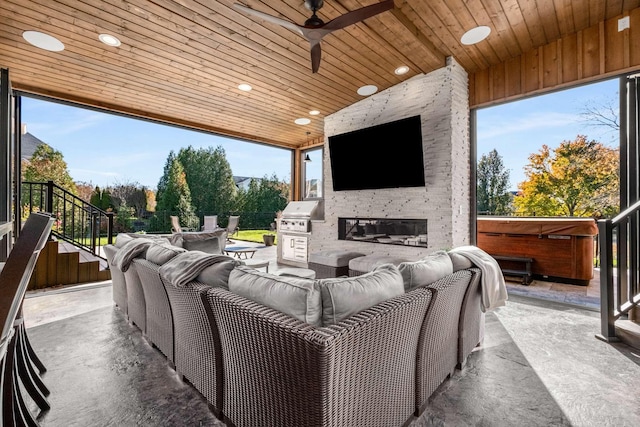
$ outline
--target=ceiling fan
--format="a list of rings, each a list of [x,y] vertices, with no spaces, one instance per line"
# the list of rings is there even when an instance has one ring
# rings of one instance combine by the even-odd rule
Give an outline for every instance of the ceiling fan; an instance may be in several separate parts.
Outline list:
[[[324,36],[332,32],[346,27],[393,8],[394,4],[394,0],[387,0],[349,12],[334,19],[326,23],[319,18],[316,13],[324,4],[324,0],[305,0],[304,4],[306,8],[312,11],[312,16],[305,21],[304,25],[300,25],[253,9],[235,2],[234,7],[247,13],[261,18],[266,21],[280,25],[297,33],[310,42],[311,48],[311,54],[312,72],[317,73],[320,64],[321,56],[321,51],[320,42]]]

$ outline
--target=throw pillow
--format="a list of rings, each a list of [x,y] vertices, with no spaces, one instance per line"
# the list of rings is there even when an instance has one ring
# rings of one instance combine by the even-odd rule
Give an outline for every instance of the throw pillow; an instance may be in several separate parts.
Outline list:
[[[286,276],[278,276],[261,272],[246,266],[239,266],[232,271],[229,276],[228,287],[230,291],[246,298],[284,313],[314,326],[320,326],[322,310],[320,293],[313,280]]]
[[[234,259],[228,256],[228,260],[214,264],[206,268],[196,277],[195,281],[215,287],[221,287],[225,289],[229,289],[229,278],[232,271],[242,263],[238,260]]]
[[[407,292],[417,287],[426,285],[434,282],[444,277],[453,273],[453,266],[450,256],[444,251],[438,251],[418,261],[412,262],[403,262],[398,267],[404,282],[404,288]]]
[[[403,281],[397,267],[391,264],[385,264],[378,267],[373,271],[360,276],[343,278],[322,279],[317,281],[322,295],[322,322],[323,326],[334,324],[356,313],[373,306],[383,301],[404,293]]]
[[[115,247],[119,248],[123,247],[126,243],[132,240],[133,240],[133,238],[127,234],[123,233],[119,233],[116,237],[114,244]]]
[[[154,244],[149,246],[146,253],[146,260],[153,263],[157,265],[162,265],[174,258],[178,254],[187,251],[185,249],[168,244]]]
[[[472,268],[473,264],[468,258],[458,253],[454,252],[448,252],[449,256],[452,262],[453,268],[453,272],[455,272],[463,269]]]

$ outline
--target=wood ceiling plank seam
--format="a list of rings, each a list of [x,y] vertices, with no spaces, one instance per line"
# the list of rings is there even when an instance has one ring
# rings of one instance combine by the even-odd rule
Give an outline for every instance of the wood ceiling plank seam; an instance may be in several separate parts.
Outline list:
[[[66,84],[61,87],[70,93],[70,87],[79,86],[82,79],[74,77],[70,72],[74,69],[68,65],[66,67],[67,73],[58,78],[57,81],[66,81]],[[144,100],[149,99],[149,105],[158,105],[157,97],[149,98],[148,92],[144,87],[134,94],[136,100]],[[188,99],[181,103],[177,103],[173,101],[163,99],[162,105],[169,105],[174,104],[181,109],[185,110],[189,110],[188,106],[192,104]],[[233,115],[218,113],[214,111],[207,110],[209,115],[221,116],[222,120],[229,121],[230,116],[235,118],[236,114]],[[37,65],[31,65],[24,70],[31,73],[33,69],[38,69],[41,67]],[[89,92],[100,93],[104,91],[99,88],[91,87]],[[274,120],[271,118],[263,121],[266,125],[271,124]],[[210,116],[202,116],[201,112],[205,109],[195,109],[194,111],[201,114],[202,117],[210,118]],[[21,69],[20,65],[11,67],[17,70]],[[16,74],[17,81],[20,81],[21,74]],[[39,81],[44,80],[41,75],[37,75]],[[42,71],[46,71],[48,67],[42,66]],[[268,112],[266,112],[263,117],[269,117]],[[243,112],[239,112],[238,116],[242,113]],[[255,119],[251,121],[255,123]]]
[[[438,27],[433,25],[432,21],[426,19],[433,19],[433,14],[430,10],[426,11],[416,9],[417,4],[407,2],[400,13],[395,16],[411,31],[420,36],[421,42],[433,46],[433,49],[441,54],[443,63],[446,65],[446,58],[454,55],[446,44],[435,34]],[[473,65],[468,55],[462,57],[456,57],[457,61],[461,63],[466,70],[472,69]]]
[[[436,1],[428,4],[422,3],[416,3],[412,5],[416,7],[416,13],[429,18],[429,20],[424,20],[430,28],[438,28],[440,31],[434,31],[434,35],[440,40],[443,46],[447,46],[451,56],[455,57],[458,60],[473,66],[464,67],[468,70],[487,68],[488,64],[485,59],[476,51],[466,49],[461,43],[457,34],[463,35],[463,31],[455,17],[452,17],[449,9],[443,1]],[[431,19],[435,17],[435,21]]]
[[[162,34],[161,29],[150,29],[151,33],[150,35],[158,35]],[[338,87],[338,90],[333,91],[334,96],[341,96],[344,94],[344,90],[340,91]],[[224,39],[216,42],[220,43],[220,47],[218,50],[222,50],[225,43]],[[256,73],[257,77],[256,78],[257,81],[260,81],[263,74],[268,74],[260,72],[261,73]],[[238,63],[244,59],[237,55],[237,61],[238,61],[237,65],[241,66],[244,64]],[[280,74],[284,71],[292,71],[288,68],[286,69],[280,69]],[[229,49],[226,53],[233,54],[233,49]],[[199,49],[205,54],[207,54],[207,49]],[[323,96],[326,94],[318,93],[318,98]],[[291,80],[289,83],[295,85],[295,80]],[[348,102],[352,102],[352,98],[344,101]],[[313,83],[313,79],[309,79],[309,83]],[[213,64],[215,64],[219,61],[212,61]],[[255,65],[260,65],[256,60]],[[169,19],[165,19],[165,22],[169,22]],[[160,23],[155,24],[158,25],[162,28]],[[332,87],[327,90],[331,92]],[[272,73],[277,74],[274,70]],[[168,27],[167,30],[172,31]],[[307,88],[299,88],[303,90]],[[201,26],[204,30],[206,28]],[[219,58],[213,57],[217,60]],[[122,19],[127,19],[123,17]],[[149,22],[151,23],[151,19]],[[149,35],[146,36],[149,37]]]
[[[589,26],[594,25],[601,21],[605,20],[606,10],[606,0],[589,0]]]
[[[566,0],[552,0],[555,6],[556,14],[561,34],[561,37],[574,33],[576,29],[575,24],[573,18],[573,13],[571,9],[571,2]]]
[[[552,41],[561,38],[561,33],[558,21],[558,18],[554,1],[546,0],[537,2],[538,11],[545,34],[546,39]]]
[[[340,64],[330,59],[326,58],[325,63],[325,69],[327,65],[332,63],[336,66],[337,72],[332,73],[331,84],[327,86],[328,90],[334,89],[338,92],[345,92],[334,85],[336,78],[343,70],[340,69]],[[276,27],[282,31],[289,37],[293,37],[298,43],[291,43],[299,47],[299,43],[304,42],[304,40],[289,30],[280,27],[274,24],[272,27]],[[237,29],[234,29],[233,33],[243,37],[239,40],[234,36],[232,35],[234,41],[241,42],[245,39],[249,39],[253,36],[251,31],[244,35],[237,33]],[[352,90],[354,86],[346,83],[352,79],[352,74],[344,74],[344,81],[343,85],[344,89]],[[300,55],[306,58],[303,66],[307,71],[309,68],[309,53],[308,48],[301,48],[305,53]],[[258,25],[255,21],[246,18],[246,20],[253,27],[245,27],[248,29],[252,29],[257,28],[262,29],[266,27]],[[245,18],[244,14],[239,12],[234,9],[229,9],[233,17]],[[253,46],[256,51],[264,55],[266,51],[261,51],[262,44],[261,46],[258,40],[255,40],[255,45]],[[230,20],[226,25],[230,27],[234,24],[240,23],[238,22],[240,21],[229,18]],[[209,10],[211,10],[198,3],[199,10],[205,13]],[[308,85],[312,87],[315,82],[317,85],[318,75],[315,75],[313,79]],[[370,81],[362,75],[359,77],[360,81]],[[268,34],[279,34],[274,31],[269,31]],[[352,51],[354,50],[349,48],[345,49],[342,49],[346,51]],[[286,57],[286,52],[279,52],[284,56]],[[154,0],[164,2],[167,0]],[[203,27],[207,28],[203,22]],[[326,44],[327,47],[332,45]],[[219,16],[223,16],[221,12]]]
[[[288,74],[282,71],[291,71],[291,69],[286,69],[282,68],[276,73],[274,70],[270,73],[264,72],[256,74],[259,76],[263,76],[271,74],[275,74],[275,75],[282,74]],[[335,91],[334,94],[336,96],[340,96],[344,94],[344,91]],[[295,79],[290,82],[294,85],[296,81],[302,81],[305,79],[301,78],[299,79]],[[154,34],[160,34],[162,31],[154,30],[149,30]],[[241,61],[240,55],[237,55],[237,61]],[[215,61],[212,62],[215,63],[220,62],[217,57]],[[224,41],[220,41],[221,45],[223,45],[226,43]],[[318,97],[322,97],[323,94],[318,93]],[[226,53],[232,53],[232,50],[230,50]],[[206,52],[206,49],[202,49],[202,51]],[[236,64],[240,66],[245,64]],[[348,102],[353,100],[344,100]],[[217,49],[221,51],[221,48]]]
[[[134,63],[140,59],[138,58],[135,59],[131,61],[135,62]],[[203,74],[203,78],[204,77],[207,75]],[[137,52],[137,54],[140,54],[140,52]],[[267,100],[270,98],[266,98]],[[189,71],[191,70],[186,70]]]
[[[369,41],[377,43],[375,50],[379,52],[381,57],[385,59],[387,65],[382,67],[386,70],[394,70],[400,64],[404,64],[414,69],[418,68],[409,57],[409,55],[404,54],[402,50],[397,48],[397,45],[408,44],[413,43],[424,48],[414,37],[406,37],[410,35],[405,32],[392,31],[391,24],[397,22],[392,19],[393,15],[390,10],[369,18],[354,25],[354,31],[347,31],[360,41],[360,35],[358,31],[361,27],[366,29],[366,31],[361,31],[363,37],[362,42],[368,46],[374,46]],[[367,2],[344,1],[340,2],[332,2],[337,13],[332,19],[348,12],[376,3],[377,2]],[[342,8],[336,8],[335,4],[339,4]],[[399,43],[395,43],[395,39],[399,39]],[[381,35],[387,33],[387,38]],[[346,28],[351,30],[351,26]]]
[[[505,15],[513,30],[522,53],[526,52],[534,48],[533,40],[530,34],[523,15],[519,5],[518,0],[504,0],[500,2]]]
[[[624,10],[624,0],[606,0],[606,19],[610,19],[621,14]]]
[[[391,10],[394,17],[407,31],[413,35],[420,44],[424,46],[429,55],[430,64],[435,64],[432,66],[439,68],[445,64],[445,54],[439,50],[427,36],[427,35],[420,30],[418,28],[415,24],[406,14],[404,10],[396,8]],[[434,68],[426,67],[419,70],[425,73]],[[410,7],[405,5],[408,10]]]
[[[383,24],[375,28],[376,36],[388,42],[384,47],[386,52],[397,52],[401,55],[392,55],[395,57],[396,65],[406,65],[412,70],[431,70],[435,68],[439,68],[440,62],[434,62],[432,53],[425,44],[420,41],[418,36],[397,19],[399,18],[394,14],[396,10],[391,10],[389,14],[379,17],[379,21]]]
[[[172,82],[176,79],[171,80],[168,75],[167,80],[154,84],[159,88],[166,89],[173,86]],[[202,91],[203,87],[193,88],[190,96],[197,98]],[[143,68],[141,71],[142,74],[154,75],[154,71],[150,68]],[[118,74],[118,68],[113,68],[106,76],[110,78]],[[94,66],[99,70],[103,70],[103,68],[109,69],[111,67],[105,67],[105,63],[99,63]],[[266,93],[262,98],[264,103],[269,104],[271,99]],[[180,93],[185,91],[185,86],[183,85],[176,88],[176,93]],[[79,59],[77,63],[87,65],[92,62]],[[124,83],[130,81],[129,77],[126,74],[123,78]],[[86,57],[82,52],[78,52],[82,57]],[[140,62],[138,57],[135,63]],[[20,40],[16,40],[16,44],[20,42]],[[240,107],[239,111],[244,111]],[[207,95],[201,95],[204,97]]]
[[[516,35],[513,31],[501,6],[499,0],[480,0],[481,5],[477,6],[478,8],[482,8],[486,11],[492,25],[492,31],[495,31],[497,36],[501,39],[507,50],[508,54],[504,61],[513,58],[522,54],[521,48],[516,39]]]
[[[497,57],[498,62],[501,62],[512,57],[505,38],[500,36],[500,32],[488,11],[484,6],[482,0],[458,0],[467,11],[467,13],[474,21],[475,26],[482,25],[490,26],[491,33],[486,41]],[[466,32],[473,27],[463,28]]]
[[[589,16],[589,4],[586,0],[581,2],[570,2],[570,8],[572,12],[572,17],[574,24],[575,30],[585,29],[590,27]]]
[[[332,58],[340,58],[349,57],[349,64],[359,64],[349,67],[353,70],[365,70],[369,73],[365,76],[352,76],[359,79],[360,85],[370,83],[374,81],[385,88],[390,86],[396,82],[393,79],[388,77],[388,67],[386,70],[382,65],[386,60],[383,56],[379,55],[374,49],[368,48],[366,43],[360,42],[359,37],[366,37],[370,38],[363,29],[356,24],[345,29],[330,34],[324,38],[321,44],[323,53],[322,64],[330,63]],[[289,14],[284,14],[280,8],[276,14],[263,8],[256,9],[272,15],[277,15],[282,16],[286,19],[297,23],[299,21],[285,17]],[[321,66],[319,74],[323,74],[326,67]],[[334,64],[339,68],[345,61],[341,59],[340,64]],[[269,26],[279,27],[274,23],[265,23]],[[369,56],[363,53],[364,49],[368,49]],[[255,23],[264,22],[257,17]],[[380,83],[380,78],[385,79],[385,84]],[[378,75],[378,79],[373,79],[371,75]],[[311,63],[307,62],[307,69]],[[278,3],[284,5],[284,2]],[[295,36],[303,40],[305,39]]]
[[[458,41],[461,47],[468,50],[477,52],[483,59],[487,65],[487,67],[500,61],[500,57],[488,39],[486,39],[478,43],[468,46],[463,46],[460,40],[463,34],[467,31],[480,25],[485,25],[489,23],[488,16],[480,10],[476,11],[476,15],[472,14],[467,3],[460,0],[450,0],[446,2],[446,7],[450,10],[450,14],[457,20],[460,28],[460,33],[458,37]],[[496,45],[500,44],[499,41]]]
[[[550,41],[546,37],[541,21],[536,2],[536,0],[518,0],[524,20],[528,28],[528,31],[532,40],[533,46],[536,48],[546,44]]]

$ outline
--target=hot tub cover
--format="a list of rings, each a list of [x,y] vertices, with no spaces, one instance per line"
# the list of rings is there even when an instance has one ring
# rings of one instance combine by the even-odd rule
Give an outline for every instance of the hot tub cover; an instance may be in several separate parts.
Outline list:
[[[477,233],[484,233],[530,234],[541,235],[563,235],[586,236],[596,236],[598,232],[596,221],[592,218],[562,217],[564,218],[518,217],[479,217],[477,220]]]

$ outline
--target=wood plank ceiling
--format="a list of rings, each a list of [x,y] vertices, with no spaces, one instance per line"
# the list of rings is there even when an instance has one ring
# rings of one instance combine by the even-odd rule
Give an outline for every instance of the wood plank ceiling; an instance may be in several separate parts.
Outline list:
[[[311,73],[308,43],[293,31],[245,14],[233,7],[233,0],[1,0],[0,7],[0,67],[10,68],[13,87],[22,91],[289,148],[301,147],[323,135],[323,117],[362,99],[355,91],[361,86],[372,84],[383,90],[417,74],[426,73],[443,66],[447,56],[452,56],[470,73],[484,69],[638,7],[640,0],[395,0],[395,8],[326,36],[322,42],[322,60],[318,74]],[[301,24],[311,15],[300,0],[267,1],[241,0],[248,7]],[[377,2],[373,0],[327,0],[318,15],[326,22],[342,14]],[[64,42],[64,52],[49,52],[29,45],[21,35],[26,30],[42,31]],[[493,31],[486,40],[474,46],[461,45],[460,36],[477,25],[488,25]],[[118,48],[104,45],[97,38],[102,32],[117,36],[123,44]],[[393,70],[403,64],[410,68],[409,73],[398,77]],[[237,89],[239,83],[249,83],[254,89],[247,93]],[[296,118],[310,118],[311,124],[304,126],[293,124]],[[321,111],[317,116],[308,115],[311,110]]]

